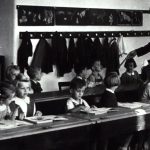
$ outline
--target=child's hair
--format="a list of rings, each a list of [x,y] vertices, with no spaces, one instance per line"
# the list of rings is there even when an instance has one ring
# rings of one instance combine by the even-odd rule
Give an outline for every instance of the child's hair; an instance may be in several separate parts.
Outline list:
[[[16,87],[17,88],[19,88],[21,83],[25,83],[24,82],[26,83],[29,82],[30,85],[30,80],[27,78],[19,80],[17,80]]]
[[[85,86],[86,86],[86,82],[83,80],[79,78],[75,78],[71,81],[70,85],[70,89],[72,89],[76,90],[81,88]]]
[[[107,76],[104,81],[104,85],[105,84],[107,88],[110,88],[114,86],[119,86],[120,84],[120,79],[117,73],[118,72],[110,72]]]
[[[74,68],[75,73],[78,75],[81,73],[82,73],[82,72],[86,67],[87,69],[87,66],[83,64],[79,64],[79,63],[75,65]]]
[[[129,63],[133,63],[134,64],[134,68],[138,67],[137,66],[137,65],[134,59],[132,58],[128,59],[127,59],[124,65],[125,68],[127,68],[129,64]]]
[[[11,65],[7,67],[6,72],[5,74],[7,79],[10,79],[12,69],[13,70],[15,70],[20,71],[20,70],[19,66],[15,65]]]
[[[16,92],[16,89],[14,85],[12,84],[3,82],[2,84],[1,82],[0,89],[1,97],[6,98],[4,99],[11,97],[11,93],[12,94]]]
[[[31,65],[27,71],[28,76],[32,79],[34,79],[35,78],[37,73],[42,70],[40,69],[42,68],[37,67],[33,67]]]

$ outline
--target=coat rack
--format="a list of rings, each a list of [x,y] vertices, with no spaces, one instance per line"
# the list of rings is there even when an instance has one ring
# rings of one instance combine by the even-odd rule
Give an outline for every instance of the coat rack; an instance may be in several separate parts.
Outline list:
[[[122,36],[127,37],[139,37],[150,36],[150,31],[100,31],[96,32],[96,31],[94,32],[28,32],[28,33],[31,39],[38,39],[43,37],[44,38],[50,38],[57,34],[57,35],[62,36],[66,38],[68,38],[72,37],[76,38],[80,36],[84,36],[95,37],[118,37],[122,35]],[[19,38],[22,39],[23,35],[27,33],[27,32],[20,32],[19,34]]]

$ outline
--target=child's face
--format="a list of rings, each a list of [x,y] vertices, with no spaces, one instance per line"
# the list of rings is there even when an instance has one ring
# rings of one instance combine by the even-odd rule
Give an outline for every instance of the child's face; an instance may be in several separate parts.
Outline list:
[[[84,87],[76,89],[73,90],[73,98],[77,100],[81,99],[83,95],[85,90],[85,85]]]
[[[81,76],[83,79],[87,79],[88,77],[87,68],[83,69],[85,70],[82,70]]]
[[[20,98],[24,98],[28,96],[30,89],[30,82],[20,82],[17,89],[17,96]]]
[[[102,67],[102,66],[100,61],[95,61],[94,66],[93,64],[93,69],[96,71],[100,71]]]
[[[16,78],[20,73],[20,71],[18,70],[12,69],[10,72],[10,80],[13,80],[11,81],[16,80]]]
[[[37,71],[37,72],[35,76],[35,80],[40,81],[41,80],[41,76],[42,76],[41,70]]]
[[[132,62],[128,64],[127,69],[128,72],[133,72],[134,68],[134,63]]]

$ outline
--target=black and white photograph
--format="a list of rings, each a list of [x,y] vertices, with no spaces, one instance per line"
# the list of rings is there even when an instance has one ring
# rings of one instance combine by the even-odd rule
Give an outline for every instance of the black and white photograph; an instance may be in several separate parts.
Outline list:
[[[0,103],[0,150],[150,150],[150,0],[64,0],[1,0],[0,3]]]

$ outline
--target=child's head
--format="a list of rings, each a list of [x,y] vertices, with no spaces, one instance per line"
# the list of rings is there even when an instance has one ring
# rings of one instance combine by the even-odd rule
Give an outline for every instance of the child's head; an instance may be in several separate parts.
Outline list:
[[[77,76],[81,76],[83,79],[87,79],[88,78],[87,67],[84,65],[80,64],[76,64],[74,68],[74,70]]]
[[[110,88],[115,87],[117,88],[120,84],[120,79],[117,73],[118,72],[112,72],[108,74],[104,81],[104,82],[106,86],[106,88]]]
[[[94,71],[98,72],[102,69],[102,65],[100,60],[98,59],[93,62],[92,71]]]
[[[16,96],[20,98],[24,98],[23,99],[27,97],[30,91],[30,86],[31,88],[30,82],[27,78],[26,80],[18,80],[16,86]]]
[[[2,82],[0,91],[1,93],[1,98],[3,98],[5,104],[8,105],[9,105],[11,101],[15,95],[16,89],[14,85],[12,84],[7,83],[3,83]]]
[[[135,60],[132,58],[128,59],[127,59],[124,66],[126,68],[127,72],[133,72],[134,68],[138,67],[137,66]]]
[[[72,95],[73,98],[77,100],[81,98],[83,96],[85,88],[86,88],[86,84],[84,80],[78,78],[74,78],[71,82],[70,87],[70,91]]]
[[[16,79],[16,78],[20,72],[20,70],[19,66],[15,65],[11,65],[7,67],[6,72],[6,78],[11,81],[17,80]]]
[[[41,68],[35,67],[30,67],[27,72],[31,80],[32,79],[36,81],[40,81],[41,79]]]

